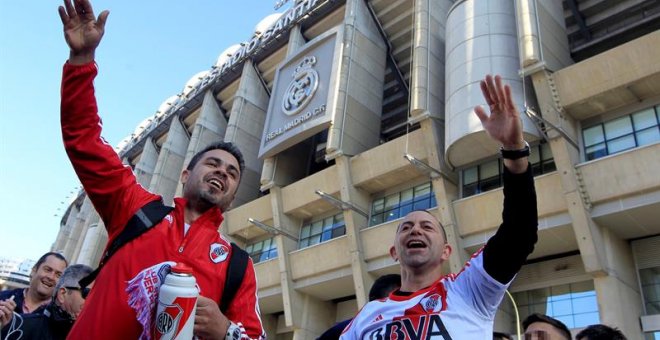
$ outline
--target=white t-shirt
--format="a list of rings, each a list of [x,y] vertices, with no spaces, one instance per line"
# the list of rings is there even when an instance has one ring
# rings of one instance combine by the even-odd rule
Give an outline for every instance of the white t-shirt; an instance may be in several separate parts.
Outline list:
[[[446,275],[430,287],[418,291],[409,296],[403,296],[390,294],[388,298],[372,301],[365,305],[344,331],[340,339],[365,339],[374,340],[397,339],[451,339],[455,340],[470,339],[491,339],[494,319],[498,307],[508,286],[500,283],[485,272],[483,265],[483,253],[479,250],[459,273]]]

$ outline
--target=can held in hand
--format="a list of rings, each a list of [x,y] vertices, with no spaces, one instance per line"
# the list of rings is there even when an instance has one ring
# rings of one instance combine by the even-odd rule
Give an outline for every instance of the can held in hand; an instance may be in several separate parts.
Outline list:
[[[152,333],[154,339],[172,340],[174,339],[189,340],[193,338],[193,330],[197,299],[199,294],[195,279],[192,272],[192,268],[180,263],[171,268],[171,272],[167,275],[164,282],[160,287],[154,328]]]

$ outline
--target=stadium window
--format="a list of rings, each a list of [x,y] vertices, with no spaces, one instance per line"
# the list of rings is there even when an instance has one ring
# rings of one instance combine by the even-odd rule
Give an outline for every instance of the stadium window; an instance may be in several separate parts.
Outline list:
[[[413,210],[428,209],[437,206],[436,199],[432,187],[431,182],[427,182],[411,188],[374,200],[372,204],[370,221],[369,225],[372,226],[393,220],[404,216]]]
[[[562,321],[569,328],[581,328],[590,325],[600,323],[597,299],[593,283],[593,281],[584,281],[582,282],[572,283],[514,293],[514,298],[518,306],[521,320],[534,313],[539,313],[547,315]]]
[[[494,159],[478,165],[473,166],[462,171],[462,197],[467,197],[501,187],[502,185],[503,164],[501,159]],[[542,143],[531,147],[529,160],[532,167],[533,176],[535,176],[551,172],[556,170],[556,166],[554,160],[549,144],[542,142]]]
[[[327,241],[335,238],[344,235],[346,231],[343,213],[340,213],[335,215],[312,222],[302,227],[300,235],[299,248],[300,249]]]
[[[585,148],[586,160],[591,160],[656,142],[660,140],[659,119],[660,104],[638,112],[618,118],[583,129],[583,140]]]
[[[660,267],[640,269],[639,272],[640,281],[642,289],[642,293],[645,306],[646,314],[651,315],[660,314]]]
[[[276,242],[273,238],[269,238],[255,243],[249,244],[245,247],[246,251],[252,259],[255,264],[261,262],[278,257]]]

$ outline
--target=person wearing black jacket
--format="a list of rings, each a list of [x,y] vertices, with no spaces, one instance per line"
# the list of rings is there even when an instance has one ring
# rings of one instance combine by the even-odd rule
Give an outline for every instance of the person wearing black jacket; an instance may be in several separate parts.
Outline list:
[[[11,321],[1,331],[1,339],[13,340],[57,340],[66,338],[75,320],[84,306],[85,299],[90,288],[81,289],[77,281],[91,273],[93,269],[85,265],[77,264],[67,268],[57,282],[51,301],[45,308],[34,313],[21,315],[15,314]]]
[[[538,222],[536,196],[531,168],[528,161],[529,146],[523,139],[522,120],[513,100],[510,87],[502,83],[501,77],[488,75],[481,83],[481,89],[491,114],[479,106],[474,111],[488,135],[502,145],[501,154],[504,163],[503,186],[504,200],[501,224],[494,236],[489,239],[484,247],[475,253],[459,273],[443,274],[443,264],[449,257],[452,251],[447,239],[444,228],[434,215],[426,211],[412,211],[403,218],[396,231],[394,245],[389,249],[393,260],[400,262],[402,285],[400,289],[390,294],[387,299],[370,302],[363,308],[343,332],[341,339],[418,339],[422,338],[461,339],[486,339],[492,337],[495,314],[508,286],[533,250],[537,239]]]

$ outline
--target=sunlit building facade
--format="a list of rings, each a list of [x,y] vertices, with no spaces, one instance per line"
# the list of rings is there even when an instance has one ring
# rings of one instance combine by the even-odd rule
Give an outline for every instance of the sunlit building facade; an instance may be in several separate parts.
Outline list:
[[[563,320],[575,332],[595,322],[619,327],[631,339],[660,339],[660,61],[660,5],[656,1],[420,0],[308,0],[291,2],[256,25],[253,37],[235,37],[240,42],[219,55],[216,65],[193,76],[180,93],[169,98],[116,148],[144,187],[158,193],[169,203],[181,193],[180,172],[195,152],[215,140],[235,141],[246,155],[246,169],[233,207],[219,231],[244,247],[257,265],[260,309],[269,337],[276,339],[313,339],[336,322],[352,317],[367,300],[367,292],[377,276],[400,271],[388,254],[399,218],[414,209],[428,209],[444,224],[453,253],[445,269],[454,272],[493,235],[501,220],[502,192],[498,146],[488,138],[471,109],[482,102],[478,81],[487,73],[500,73],[510,85],[523,116],[525,136],[530,143],[539,205],[539,243],[510,288],[521,318],[538,311]],[[74,262],[96,265],[108,237],[88,198],[81,192],[62,218],[61,229],[54,246]],[[517,315],[510,299],[504,299],[494,329],[514,333]]]

